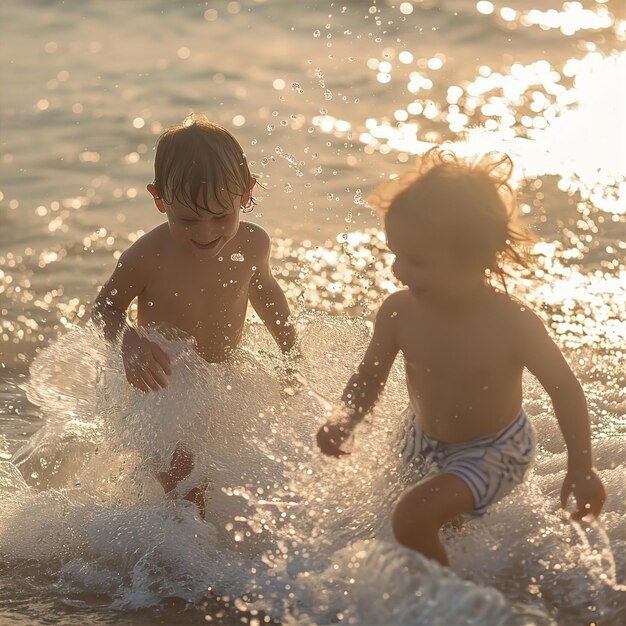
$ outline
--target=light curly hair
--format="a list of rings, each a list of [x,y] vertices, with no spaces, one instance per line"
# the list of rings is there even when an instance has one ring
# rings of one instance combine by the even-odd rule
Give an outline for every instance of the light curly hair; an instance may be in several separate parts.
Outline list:
[[[506,289],[504,264],[511,263],[527,268],[531,265],[527,247],[535,239],[518,221],[516,195],[511,184],[513,164],[509,156],[503,153],[491,152],[472,160],[461,159],[448,150],[436,146],[423,155],[417,166],[399,177],[382,183],[367,198],[368,204],[384,215],[386,228],[392,223],[405,229],[413,228],[447,248],[453,257],[462,263],[473,263],[490,275],[495,275]]]

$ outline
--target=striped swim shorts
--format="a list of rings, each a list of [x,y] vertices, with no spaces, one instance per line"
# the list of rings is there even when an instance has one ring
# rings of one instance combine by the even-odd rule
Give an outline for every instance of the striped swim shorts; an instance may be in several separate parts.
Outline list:
[[[513,421],[497,433],[465,442],[449,444],[431,438],[422,431],[411,409],[407,409],[410,413],[408,426],[401,454],[404,462],[415,466],[425,478],[443,473],[456,475],[467,484],[474,497],[475,508],[466,515],[478,517],[484,514],[489,506],[504,497],[516,486],[521,483],[534,457],[535,447],[535,432],[523,408]]]

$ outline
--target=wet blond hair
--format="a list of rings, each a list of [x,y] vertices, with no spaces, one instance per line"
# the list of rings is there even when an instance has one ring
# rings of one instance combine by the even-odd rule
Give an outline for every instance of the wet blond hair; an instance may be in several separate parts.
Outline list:
[[[513,165],[509,155],[493,152],[472,160],[463,160],[450,151],[436,146],[423,155],[417,167],[399,177],[382,183],[367,199],[368,203],[384,215],[386,228],[391,220],[397,224],[406,220],[408,229],[414,223],[421,233],[442,243],[456,259],[463,263],[472,263],[481,268],[490,276],[495,275],[506,289],[505,263],[512,263],[528,269],[530,262],[528,246],[535,239],[519,224],[516,195],[511,184]]]
[[[191,114],[179,125],[171,126],[160,135],[156,145],[154,186],[160,198],[170,204],[175,199],[195,210],[200,209],[215,213],[209,206],[210,197],[226,212],[232,211],[232,197],[243,196],[249,191],[252,178],[245,155],[239,143],[229,131],[201,115]],[[251,197],[248,209],[255,205],[255,199]]]

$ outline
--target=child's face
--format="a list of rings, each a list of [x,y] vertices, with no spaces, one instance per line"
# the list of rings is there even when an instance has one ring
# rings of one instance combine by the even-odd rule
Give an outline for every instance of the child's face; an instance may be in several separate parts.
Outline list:
[[[236,234],[239,226],[239,198],[233,200],[233,207],[232,211],[215,214],[204,210],[194,210],[182,204],[175,199],[171,205],[165,205],[171,235],[175,240],[188,247],[196,257],[202,259],[215,257],[221,250]]]
[[[240,219],[239,214],[242,198],[233,196],[229,198],[228,203],[232,209],[226,210],[214,200],[210,200],[208,205],[214,213],[201,209],[195,209],[184,204],[175,198],[170,204],[159,198],[153,186],[149,184],[148,188],[160,212],[166,214],[172,238],[199,259],[210,259],[216,257],[223,248],[237,234]]]
[[[444,297],[446,298],[458,296],[465,292],[469,286],[483,281],[484,272],[463,264],[447,249],[438,244],[433,238],[420,233],[418,228],[409,226],[395,224],[393,222],[387,225],[387,237],[389,249],[397,256],[393,268],[394,275],[414,293],[424,296]]]

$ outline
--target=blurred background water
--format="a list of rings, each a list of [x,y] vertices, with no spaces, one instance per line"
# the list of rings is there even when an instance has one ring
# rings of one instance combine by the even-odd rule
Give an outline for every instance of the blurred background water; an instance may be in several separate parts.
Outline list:
[[[205,614],[217,621],[233,618],[232,607],[247,608],[246,620],[341,620],[350,623],[618,623],[624,619],[624,441],[626,430],[624,359],[626,331],[626,95],[625,10],[623,2],[481,1],[449,0],[344,2],[271,0],[207,2],[157,0],[66,2],[4,0],[0,5],[1,62],[0,249],[0,443],[4,512],[0,514],[0,623],[203,623]],[[516,274],[509,287],[541,314],[583,382],[591,408],[599,468],[612,490],[602,526],[563,530],[552,508],[539,522],[520,502],[504,503],[489,519],[450,539],[454,571],[477,587],[414,560],[384,541],[367,548],[387,515],[394,491],[372,502],[366,485],[345,484],[354,492],[344,508],[357,516],[359,495],[368,502],[362,526],[345,535],[346,522],[332,500],[336,470],[301,449],[297,462],[271,471],[296,492],[327,485],[325,513],[290,530],[302,542],[286,551],[289,566],[278,574],[275,560],[266,566],[276,584],[255,609],[244,605],[242,588],[259,589],[241,574],[256,565],[237,564],[235,576],[213,551],[213,537],[203,536],[207,559],[191,558],[194,537],[209,530],[195,526],[187,510],[183,540],[164,540],[172,553],[158,555],[163,569],[142,584],[126,580],[135,566],[105,564],[96,538],[72,545],[64,534],[125,528],[128,535],[139,510],[145,532],[165,532],[176,516],[164,505],[148,513],[137,499],[122,505],[128,486],[124,481],[99,504],[110,515],[127,505],[124,524],[99,518],[86,503],[87,491],[50,478],[49,458],[76,455],[80,463],[63,477],[82,475],[102,434],[93,415],[91,364],[105,357],[105,348],[76,329],[120,254],[135,239],[161,221],[144,187],[153,177],[153,145],[161,131],[194,110],[233,130],[265,188],[252,218],[274,236],[273,264],[308,337],[307,374],[320,395],[334,400],[358,360],[368,321],[385,294],[396,289],[379,221],[363,200],[379,181],[410,166],[414,157],[435,143],[451,140],[463,155],[499,148],[514,157],[522,218],[537,235],[534,270]],[[529,379],[527,406],[540,428],[542,449],[526,498],[537,511],[554,498],[563,464],[562,446],[545,394]],[[305,564],[303,546],[325,520],[337,533],[331,550]],[[380,408],[381,433],[391,429],[404,398],[400,383],[396,395]],[[312,420],[293,429],[292,449],[312,435],[319,414],[309,405],[299,406]],[[75,383],[67,393],[59,390],[60,378],[46,379],[41,370],[59,363]],[[231,599],[228,607],[202,606],[197,585]],[[516,560],[501,546],[512,523],[522,528]],[[162,604],[167,595],[178,595],[196,603],[192,610]],[[327,351],[329,336],[354,349],[345,356]],[[260,330],[248,340],[251,352],[267,350]],[[47,531],[29,524],[48,510],[52,518]],[[23,548],[48,535],[49,551]],[[68,423],[73,437],[86,444],[78,451],[68,448]],[[28,400],[24,385],[33,362],[40,373],[30,382]],[[135,548],[128,538],[116,553],[120,559]],[[265,504],[258,504],[247,520],[262,518]],[[285,429],[296,413],[283,406]],[[430,590],[428,606],[415,589]],[[486,549],[495,563],[482,566]],[[32,435],[30,451],[21,448]]]

